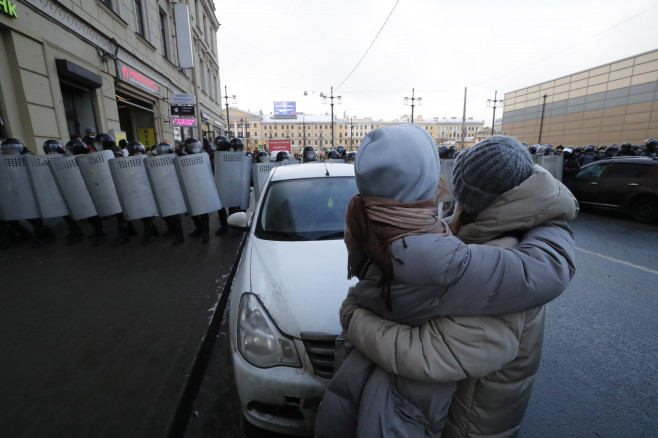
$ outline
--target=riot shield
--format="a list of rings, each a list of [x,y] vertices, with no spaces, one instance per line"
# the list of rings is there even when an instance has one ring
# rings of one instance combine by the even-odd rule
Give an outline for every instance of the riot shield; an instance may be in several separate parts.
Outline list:
[[[254,191],[254,197],[256,203],[260,197],[262,190],[271,170],[274,168],[279,166],[282,162],[271,162],[267,163],[254,163],[252,166],[252,172]]]
[[[171,154],[147,157],[145,160],[146,171],[159,215],[163,217],[179,214],[187,212],[185,201],[174,164],[174,159],[177,155]]]
[[[453,171],[455,159],[440,159],[440,174],[444,179],[446,186],[446,190],[450,192],[454,196],[453,175]]]
[[[562,175],[563,157],[556,155],[550,155],[546,156],[537,156],[535,162],[539,165],[545,169],[561,182],[562,180]]]
[[[346,163],[346,159],[342,159],[338,158],[340,159],[326,159],[323,161],[329,162],[342,163]]]
[[[215,151],[214,156],[215,176],[215,180],[223,207],[239,207],[244,210],[248,209],[252,158],[243,152]]]
[[[73,219],[79,220],[98,215],[81,173],[76,160],[76,156],[68,156],[57,160],[49,160],[48,164],[55,180]]]
[[[40,214],[33,190],[22,155],[0,155],[0,219],[7,221],[16,220],[39,218]]]
[[[103,151],[91,153],[83,155],[77,155],[76,159],[82,175],[97,212],[99,216],[104,217],[113,215],[122,212],[121,206],[112,177],[109,165],[109,161],[114,159],[114,153],[110,150],[103,150]]]
[[[132,220],[156,216],[157,210],[144,163],[146,156],[142,155],[110,159],[109,164],[111,173],[125,220]]]
[[[209,157],[208,153],[202,152],[202,153],[179,156],[174,159],[174,163],[187,208],[187,211],[194,216],[220,210],[222,206],[214,179]]]
[[[50,169],[49,161],[62,159],[64,155],[57,154],[51,155],[28,155],[22,156],[26,166],[27,172],[33,187],[35,196],[39,209],[42,218],[50,218],[66,216],[70,214],[69,210]]]

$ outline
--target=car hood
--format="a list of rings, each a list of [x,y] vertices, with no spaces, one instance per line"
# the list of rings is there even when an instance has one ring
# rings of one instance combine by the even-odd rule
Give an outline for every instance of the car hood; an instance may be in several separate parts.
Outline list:
[[[346,295],[350,286],[356,283],[356,278],[347,281],[347,251],[343,240],[289,242],[260,240],[252,235],[247,249],[250,259],[251,291],[258,296],[281,331],[290,336],[299,337],[301,333],[339,334],[341,330],[339,319],[339,308]]]

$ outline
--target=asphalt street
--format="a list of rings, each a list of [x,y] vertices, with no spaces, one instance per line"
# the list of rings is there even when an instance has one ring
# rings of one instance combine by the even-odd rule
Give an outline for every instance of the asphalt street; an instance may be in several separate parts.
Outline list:
[[[210,214],[211,238],[205,245],[198,238],[188,237],[193,227],[189,217],[182,217],[187,239],[181,245],[171,246],[171,238],[162,236],[146,247],[141,244],[141,222],[135,221],[139,235],[125,245],[113,246],[109,244],[117,234],[114,220],[104,220],[108,243],[94,248],[89,240],[68,247],[65,243],[66,225],[60,220],[46,221],[57,237],[47,245],[34,250],[29,241],[18,243],[0,253],[0,358],[0,437],[153,437],[178,436],[184,426],[194,389],[195,378],[204,362],[204,342],[243,239],[244,234],[215,236],[212,231],[219,226],[217,214]],[[166,229],[162,220],[155,219],[161,233]],[[83,221],[83,230],[90,235],[91,227]]]

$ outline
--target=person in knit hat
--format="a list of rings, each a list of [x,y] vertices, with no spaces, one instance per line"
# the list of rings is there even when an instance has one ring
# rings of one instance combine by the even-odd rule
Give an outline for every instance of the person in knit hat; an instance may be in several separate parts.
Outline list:
[[[516,437],[530,397],[534,376],[539,366],[544,326],[544,305],[513,313],[503,312],[496,316],[470,317],[466,316],[436,317],[419,326],[392,322],[369,310],[356,309],[349,322],[347,337],[358,351],[385,371],[421,384],[443,384],[456,366],[465,376],[459,380],[450,406],[442,436],[447,438],[464,437]],[[526,230],[557,220],[574,220],[578,212],[578,202],[568,189],[543,168],[533,164],[526,149],[513,138],[495,135],[461,152],[455,163],[453,171],[454,194],[458,203],[457,211],[451,220],[451,228],[460,240],[469,244],[484,244],[501,248],[514,248]],[[477,357],[464,354],[469,348],[489,352],[493,358],[502,360],[503,364],[475,374],[470,369]],[[482,343],[469,332],[475,328],[485,331],[490,337]],[[510,347],[504,346],[505,334],[513,337]],[[481,269],[495,261],[482,261]],[[451,345],[452,340],[461,340],[458,346]],[[494,322],[503,323],[502,327],[497,327]]]
[[[486,315],[521,311],[539,306],[556,297],[566,288],[574,272],[573,239],[565,222],[553,222],[526,232],[518,249],[511,250],[487,245],[466,245],[453,236],[446,222],[440,219],[434,198],[440,175],[440,163],[434,141],[426,131],[414,125],[379,127],[365,136],[355,160],[355,177],[359,193],[350,200],[346,213],[345,242],[348,252],[348,277],[356,276],[360,280],[350,291],[341,308],[340,319],[344,331],[337,342],[335,373],[318,408],[315,425],[316,437],[373,436],[439,436],[445,426],[449,407],[459,380],[483,377],[513,360],[520,346],[516,330],[500,318]],[[380,352],[386,359],[380,364],[376,355],[368,358],[366,352],[378,346],[351,345],[354,321],[369,317],[380,318],[371,328],[380,330],[385,319],[388,326],[417,329],[432,323],[441,335],[430,340],[436,350],[433,356],[414,360],[427,366],[424,377],[406,376],[407,370],[400,368],[396,348],[413,352],[414,346],[399,339],[394,344],[386,337],[380,342],[390,348]],[[536,282],[527,282],[526,271],[537,272]],[[447,318],[442,315],[474,315]]]

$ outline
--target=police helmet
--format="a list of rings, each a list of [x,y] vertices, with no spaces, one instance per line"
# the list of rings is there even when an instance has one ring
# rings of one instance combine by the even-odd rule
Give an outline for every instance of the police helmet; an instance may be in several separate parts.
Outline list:
[[[139,154],[145,154],[146,152],[144,145],[141,142],[137,141],[132,141],[127,144],[127,149],[130,156],[136,155]]]
[[[341,145],[339,145],[336,149],[336,150],[341,158],[344,157],[347,151],[345,147]]]
[[[449,150],[447,146],[443,145],[438,148],[438,152],[439,156],[440,159],[444,159],[448,158],[449,152]]]
[[[536,155],[538,156],[542,156],[546,155],[547,147],[544,145],[539,145],[536,149]]]
[[[64,149],[60,141],[55,139],[48,139],[43,143],[42,147],[44,151],[45,154],[62,154],[64,153]]]
[[[303,161],[306,162],[311,161],[315,161],[316,159],[316,152],[314,147],[310,146],[305,146],[303,150]]]
[[[328,159],[340,159],[340,157],[337,151],[335,150],[331,150],[327,152],[326,157]]]
[[[538,149],[537,145],[531,145],[533,146],[529,146],[528,150],[530,154],[534,155],[536,154]]]
[[[14,138],[7,138],[1,142],[0,147],[4,155],[19,155],[23,153],[24,146],[21,140]]]
[[[172,145],[170,143],[166,142],[160,142],[156,147],[156,155],[160,156],[161,155],[172,154],[174,153],[174,149]]]
[[[97,151],[104,150],[112,150],[117,146],[114,139],[108,134],[101,133],[96,135],[94,139],[94,146]]]
[[[354,162],[356,157],[356,152],[352,151],[348,153],[347,157],[347,161],[350,162]]]
[[[270,157],[268,153],[264,151],[260,151],[256,156],[256,161],[259,163],[266,163],[270,161]]]
[[[595,151],[595,148],[591,143],[583,148],[583,151],[584,153],[593,152]]]
[[[616,144],[611,144],[613,145],[608,146],[605,151],[605,156],[608,157],[613,157],[617,155],[619,153],[620,149]]]
[[[230,147],[230,141],[227,137],[222,135],[217,137],[213,140],[213,144],[215,148],[215,150],[222,151],[229,151]]]
[[[290,157],[288,152],[286,151],[280,151],[279,153],[278,151],[276,158],[276,162],[278,162],[287,161]]]
[[[77,140],[72,142],[72,151],[73,155],[77,155],[86,154],[90,152],[86,144],[79,140]]]
[[[568,147],[564,147],[563,152],[563,154],[571,154],[575,151],[574,150],[571,146],[566,146]]]
[[[202,152],[203,151],[203,147],[201,143],[196,138],[192,137],[185,139],[184,146],[185,150],[190,154],[197,154]]]
[[[234,151],[243,151],[244,147],[244,144],[241,138],[234,138],[230,140],[230,149]]]
[[[646,147],[650,149],[654,149],[658,147],[658,140],[654,138],[650,138],[652,139],[647,139],[645,142]]]

